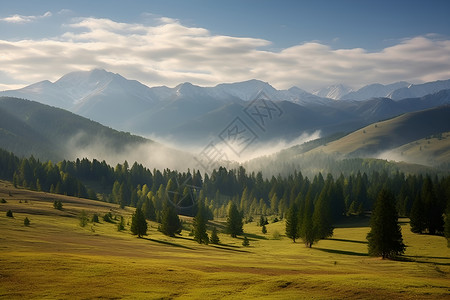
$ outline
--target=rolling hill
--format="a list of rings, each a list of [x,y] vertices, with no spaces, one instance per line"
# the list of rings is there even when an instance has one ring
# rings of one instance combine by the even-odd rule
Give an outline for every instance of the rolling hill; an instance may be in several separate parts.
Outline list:
[[[31,155],[43,160],[59,161],[65,159],[73,160],[77,158],[94,158],[107,161],[111,164],[122,162],[126,160],[131,162],[139,161],[152,167],[157,166],[163,168],[189,165],[192,161],[192,156],[186,153],[169,148],[151,140],[127,133],[115,130],[62,109],[52,107],[33,101],[8,97],[0,97],[0,148],[10,151],[17,155],[27,157]]]

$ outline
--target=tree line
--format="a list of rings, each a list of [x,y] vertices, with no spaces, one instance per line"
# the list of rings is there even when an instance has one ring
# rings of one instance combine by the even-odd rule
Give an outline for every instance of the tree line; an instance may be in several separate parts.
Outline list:
[[[156,169],[151,170],[136,162],[131,166],[126,162],[112,167],[104,161],[81,159],[74,161],[65,160],[55,164],[51,162],[41,162],[33,158],[19,158],[5,150],[0,150],[0,177],[12,181],[17,185],[37,190],[102,200],[125,206],[139,207],[148,219],[160,222],[170,215],[182,214],[196,217],[201,202],[206,220],[228,216],[230,203],[234,204],[242,217],[248,220],[254,216],[269,215],[276,215],[282,218],[291,215],[293,210],[298,210],[299,214],[311,216],[303,220],[299,232],[292,234],[298,238],[305,234],[307,227],[321,228],[319,236],[324,237],[330,232],[331,224],[347,216],[364,214],[372,210],[380,190],[386,189],[392,192],[394,205],[399,215],[411,218],[411,227],[413,232],[435,234],[442,234],[444,230],[445,215],[448,215],[450,194],[450,176],[435,176],[373,171],[369,174],[357,171],[351,175],[334,177],[330,174],[324,175],[317,173],[311,180],[295,169],[292,174],[284,176],[279,175],[265,178],[261,172],[248,172],[243,166],[229,170],[223,167],[213,170],[211,174],[202,174],[197,170],[189,170],[185,172],[167,169],[161,171]]]

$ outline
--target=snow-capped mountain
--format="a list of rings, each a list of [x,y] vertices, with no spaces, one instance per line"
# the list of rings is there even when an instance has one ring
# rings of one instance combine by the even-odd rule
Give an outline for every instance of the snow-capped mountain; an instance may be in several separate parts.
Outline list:
[[[343,96],[351,92],[353,90],[350,87],[342,84],[338,84],[336,85],[332,85],[325,88],[323,88],[313,92],[314,95],[321,97],[329,98],[335,100],[339,100]]]
[[[443,80],[425,83],[416,85],[412,84],[394,91],[389,94],[388,97],[394,100],[398,100],[402,99],[407,98],[421,97],[426,95],[438,92],[445,89],[450,89],[450,79],[448,80]]]
[[[363,87],[356,91],[349,92],[348,94],[344,95],[339,99],[343,100],[356,100],[360,101],[380,97],[386,97],[390,98],[389,95],[394,91],[401,88],[406,87],[411,84],[406,82],[402,81],[391,84],[386,85],[378,84],[371,84]]]

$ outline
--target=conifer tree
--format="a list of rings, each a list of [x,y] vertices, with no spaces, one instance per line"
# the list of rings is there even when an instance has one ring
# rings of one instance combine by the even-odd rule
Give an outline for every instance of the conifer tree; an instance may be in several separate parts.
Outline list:
[[[421,233],[425,231],[426,229],[425,208],[425,206],[420,196],[421,195],[417,195],[413,203],[410,215],[410,227],[412,232],[415,233]]]
[[[211,234],[210,241],[213,244],[219,244],[220,240],[218,236],[217,230],[216,227],[213,227]]]
[[[262,233],[265,234],[267,233],[267,229],[265,225],[263,225],[262,228]]]
[[[314,207],[313,220],[313,229],[314,233],[318,239],[322,239],[333,236],[333,228],[331,222],[332,218],[330,208],[329,198],[326,197],[326,189],[324,188],[321,193]]]
[[[140,208],[137,208],[133,214],[132,217],[131,225],[130,229],[132,234],[134,235],[138,235],[140,239],[143,235],[147,235],[147,223],[144,214]]]
[[[371,229],[367,236],[368,242],[368,251],[370,256],[382,256],[383,259],[393,257],[404,253],[406,247],[403,242],[400,225],[398,223],[398,215],[394,205],[395,200],[392,194],[384,188],[378,195],[372,215],[370,223]]]
[[[235,203],[231,201],[228,210],[227,225],[227,229],[231,236],[235,238],[238,234],[239,235],[243,233],[243,222],[241,213],[238,210]]]
[[[24,220],[24,224],[25,226],[29,226],[30,225],[30,221],[27,216]]]
[[[249,238],[248,240],[247,236],[245,236],[243,241],[242,244],[244,247],[248,247],[250,245]]]
[[[206,231],[206,224],[207,222],[206,217],[206,213],[203,201],[200,200],[198,203],[198,210],[196,215],[193,220],[194,241],[195,240],[200,244],[202,243],[207,244],[209,243],[209,239],[208,235]]]
[[[301,226],[299,231],[300,235],[300,236],[307,247],[311,248],[314,243],[319,240],[318,236],[317,235],[314,231],[313,220],[312,221],[313,213],[313,204],[310,197],[310,193],[308,193],[305,200],[303,212],[301,222]]]
[[[145,200],[142,206],[142,210],[146,218],[149,220],[155,221],[156,219],[156,214],[154,205],[152,200],[147,197],[145,197]]]
[[[181,233],[182,227],[181,222],[177,213],[174,206],[166,201],[165,202],[163,206],[163,210],[161,214],[161,218],[160,231],[166,235],[173,237],[177,234]]]
[[[450,247],[450,199],[448,199],[447,203],[447,207],[445,217],[445,223],[444,234],[447,240],[447,247]]]
[[[286,217],[285,225],[286,223],[286,236],[292,239],[294,243],[297,238],[300,237],[300,218],[298,206],[295,202],[293,202],[290,207],[287,213],[285,219]]]

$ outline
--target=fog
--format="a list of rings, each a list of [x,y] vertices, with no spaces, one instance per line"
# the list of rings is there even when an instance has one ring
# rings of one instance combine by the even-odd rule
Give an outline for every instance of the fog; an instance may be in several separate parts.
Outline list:
[[[79,132],[65,143],[66,157],[71,160],[82,158],[95,159],[100,161],[104,160],[111,166],[127,161],[130,167],[135,161],[150,169],[156,168],[162,170],[167,168],[185,171],[189,168],[198,170],[202,173],[209,172],[222,165],[228,168],[234,168],[245,162],[256,158],[273,154],[282,150],[320,137],[320,130],[309,134],[305,133],[294,139],[289,141],[282,139],[263,142],[256,140],[249,144],[239,148],[239,152],[231,145],[217,138],[203,145],[187,144],[178,144],[169,138],[152,136],[151,139],[156,142],[133,142],[129,144],[119,144],[113,139],[100,136],[93,138],[91,134]]]

